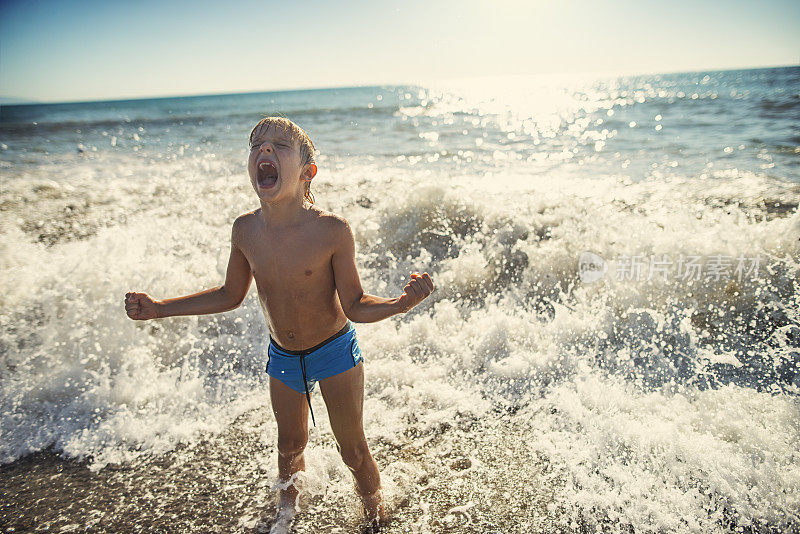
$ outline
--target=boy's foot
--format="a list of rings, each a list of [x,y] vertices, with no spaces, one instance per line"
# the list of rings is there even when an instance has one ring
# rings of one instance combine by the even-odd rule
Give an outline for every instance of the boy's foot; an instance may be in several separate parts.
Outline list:
[[[376,518],[382,521],[385,517],[382,496],[380,488],[373,493],[366,495],[360,495],[364,514],[367,520],[370,521]]]
[[[366,521],[366,525],[363,530],[363,534],[370,534],[379,532],[381,524],[385,521],[385,514],[382,496],[380,489],[373,493],[368,495],[361,495],[363,510]]]
[[[380,532],[381,523],[377,517],[366,524],[362,529],[361,534],[376,534]]]
[[[258,525],[255,531],[260,534],[285,534],[289,533],[293,521],[298,512],[293,505],[288,505],[286,506],[280,506],[277,511],[275,518],[270,522]]]
[[[292,523],[298,512],[299,500],[299,490],[296,484],[297,472],[286,481],[282,480],[277,481],[272,489],[278,489],[278,498],[276,514],[274,518],[269,524],[269,534],[277,534],[288,533]]]

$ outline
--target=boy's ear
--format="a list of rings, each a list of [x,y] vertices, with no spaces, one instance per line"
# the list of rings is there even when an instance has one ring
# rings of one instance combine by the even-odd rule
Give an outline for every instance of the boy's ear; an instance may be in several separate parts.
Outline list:
[[[315,176],[317,172],[317,166],[314,163],[308,164],[303,172],[303,180],[307,181],[311,181]]]

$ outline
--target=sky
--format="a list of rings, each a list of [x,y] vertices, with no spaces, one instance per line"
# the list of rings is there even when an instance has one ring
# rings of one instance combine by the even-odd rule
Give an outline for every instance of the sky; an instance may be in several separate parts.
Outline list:
[[[78,101],[401,83],[483,76],[582,73],[640,73],[712,70],[800,64],[800,2],[793,0],[740,1],[736,0],[560,0],[556,1],[518,0],[290,1],[200,0],[150,1],[0,0],[0,96],[44,102]]]

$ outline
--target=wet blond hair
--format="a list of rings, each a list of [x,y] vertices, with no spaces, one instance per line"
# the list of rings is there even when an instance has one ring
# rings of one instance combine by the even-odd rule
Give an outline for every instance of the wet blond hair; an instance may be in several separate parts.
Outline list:
[[[315,157],[315,146],[306,132],[296,124],[287,118],[278,116],[269,116],[262,119],[255,125],[250,134],[249,139],[249,146],[252,147],[253,141],[260,133],[272,127],[277,129],[288,135],[292,143],[296,142],[299,146],[301,165],[316,164]],[[310,188],[310,183],[308,180],[305,185],[304,199],[313,204],[314,198]]]

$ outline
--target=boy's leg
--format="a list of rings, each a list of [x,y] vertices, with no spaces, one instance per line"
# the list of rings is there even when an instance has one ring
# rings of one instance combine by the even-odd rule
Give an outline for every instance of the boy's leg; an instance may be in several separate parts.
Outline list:
[[[304,457],[303,453],[308,440],[308,408],[305,396],[289,387],[273,377],[270,377],[270,394],[273,412],[278,426],[278,460],[279,478],[284,482],[288,481],[294,473],[305,469]],[[280,490],[280,507],[297,502],[298,489],[292,484],[285,490]]]
[[[364,378],[363,363],[359,364],[349,370],[322,380],[319,383],[329,416],[332,429],[338,445],[339,451],[345,463],[354,475],[358,492],[362,500],[368,520],[383,514],[380,492],[380,476],[377,465],[368,448],[363,428],[363,406]]]

